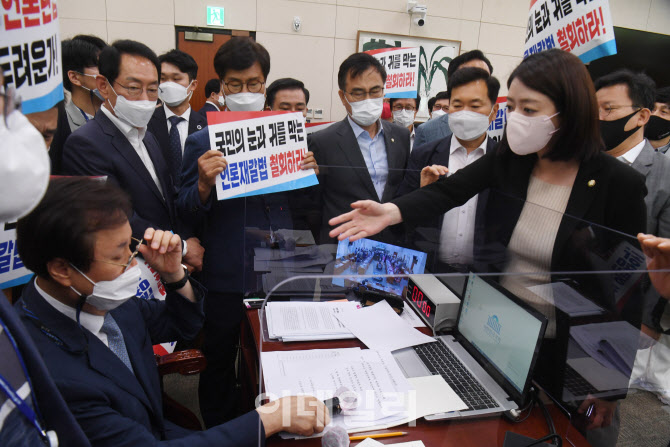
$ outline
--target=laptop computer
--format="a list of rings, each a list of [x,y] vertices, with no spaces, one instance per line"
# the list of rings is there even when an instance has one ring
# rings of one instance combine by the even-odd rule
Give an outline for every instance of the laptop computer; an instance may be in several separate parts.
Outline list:
[[[522,407],[526,402],[533,371],[547,324],[547,318],[501,286],[486,278],[471,273],[466,283],[454,334],[437,337],[435,342],[404,349],[393,352],[395,359],[407,377],[417,377],[440,374],[469,407],[465,410],[427,416],[426,420],[488,416]]]

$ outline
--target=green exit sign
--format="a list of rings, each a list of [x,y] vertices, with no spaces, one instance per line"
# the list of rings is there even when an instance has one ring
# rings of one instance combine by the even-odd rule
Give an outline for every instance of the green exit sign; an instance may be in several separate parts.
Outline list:
[[[210,26],[224,27],[224,7],[217,7],[207,6],[207,25]]]

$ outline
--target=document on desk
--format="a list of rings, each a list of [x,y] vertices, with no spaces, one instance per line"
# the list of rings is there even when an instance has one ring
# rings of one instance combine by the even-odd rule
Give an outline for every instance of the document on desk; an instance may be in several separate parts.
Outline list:
[[[275,339],[280,339],[284,341],[304,341],[354,338],[353,334],[337,319],[336,315],[349,310],[356,310],[360,305],[355,301],[333,302],[324,302],[303,301],[299,302],[269,302],[265,309],[269,337]]]
[[[372,438],[367,438],[355,447],[375,447],[387,445],[392,445],[398,447],[425,447],[425,444],[421,441],[414,441],[398,443],[391,443],[383,444],[376,440]]]
[[[570,327],[570,335],[588,355],[596,360],[609,369],[616,370],[629,377],[633,367],[635,357],[638,349],[642,349],[651,345],[651,339],[630,324],[624,321],[614,321],[576,326]]]
[[[337,315],[340,322],[369,348],[382,351],[391,351],[426,343],[435,342],[433,338],[422,333],[403,320],[390,306],[386,301],[381,301],[375,305],[356,310],[349,310]]]
[[[265,387],[267,393],[271,400],[290,395],[312,395],[322,400],[332,398],[338,389],[346,388],[358,396],[356,408],[333,417],[333,424],[342,426],[350,432],[387,428],[403,424],[431,414],[455,411],[467,407],[440,376],[406,379],[390,353],[353,348],[299,351],[265,352],[261,354]],[[297,436],[284,433],[281,437],[292,438]]]
[[[562,282],[554,282],[556,283],[543,284],[530,287],[527,289],[529,290],[569,315],[574,317],[581,316],[596,315],[604,313],[604,309],[583,296],[578,292],[567,284]]]

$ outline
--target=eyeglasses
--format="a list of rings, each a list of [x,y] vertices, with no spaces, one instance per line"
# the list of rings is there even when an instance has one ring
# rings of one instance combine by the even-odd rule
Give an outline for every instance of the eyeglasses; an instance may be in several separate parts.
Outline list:
[[[245,85],[246,85],[248,91],[252,93],[257,93],[261,91],[262,87],[265,83],[257,80],[252,80],[245,83],[237,81],[223,82],[224,85],[228,88],[229,92],[233,94],[236,93],[240,93]]]
[[[633,108],[637,106],[631,105],[614,106],[607,104],[609,105],[607,105],[603,107],[599,107],[599,114],[601,117],[605,117],[609,116],[612,111],[614,111],[618,110],[622,108],[629,108],[627,107]],[[641,110],[639,107],[637,110]]]
[[[432,111],[436,111],[441,110],[447,113],[449,112],[449,106],[447,105],[442,106],[434,105]]]
[[[95,261],[124,267],[124,273],[129,268],[132,263],[133,259],[139,254],[139,246],[144,243],[143,239],[139,240],[133,237],[131,237],[132,240],[137,242],[136,248],[132,253],[128,259],[127,263],[123,264],[110,261],[106,260],[101,260],[95,259],[92,261]]]
[[[158,87],[138,87],[132,86],[128,87],[123,85],[116,81],[113,82],[126,90],[130,98],[135,99],[139,98],[144,90],[146,90],[147,96],[149,100],[153,101],[158,99]]]
[[[383,87],[374,87],[368,91],[360,89],[354,90],[350,92],[344,92],[351,96],[355,101],[360,101],[364,100],[368,97],[376,99],[381,97],[384,95],[384,91]]]
[[[412,112],[416,111],[416,107],[410,105],[402,107],[404,106],[400,105],[395,105],[392,107],[392,111],[401,111],[403,110]]]

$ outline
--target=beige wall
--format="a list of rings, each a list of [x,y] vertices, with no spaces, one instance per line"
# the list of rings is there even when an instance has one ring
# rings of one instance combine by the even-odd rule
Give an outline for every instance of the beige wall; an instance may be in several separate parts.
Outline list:
[[[415,26],[406,12],[407,0],[100,0],[59,0],[59,8],[62,39],[81,33],[95,34],[110,42],[123,37],[143,41],[158,53],[175,47],[175,25],[206,27],[206,6],[221,6],[225,8],[226,29],[257,31],[257,41],[266,46],[272,57],[272,68],[269,81],[286,76],[302,79],[312,94],[310,107],[324,109],[324,120],[342,119],[344,111],[337,95],[336,71],[343,59],[356,50],[356,35],[359,30],[458,40],[462,41],[462,50],[481,49],[491,59],[495,74],[504,85],[509,74],[521,58],[529,0],[422,0],[428,7],[428,18],[424,27]],[[614,25],[618,26],[666,34],[670,28],[670,0],[610,0]],[[302,30],[294,33],[292,25],[294,15],[302,19]]]

